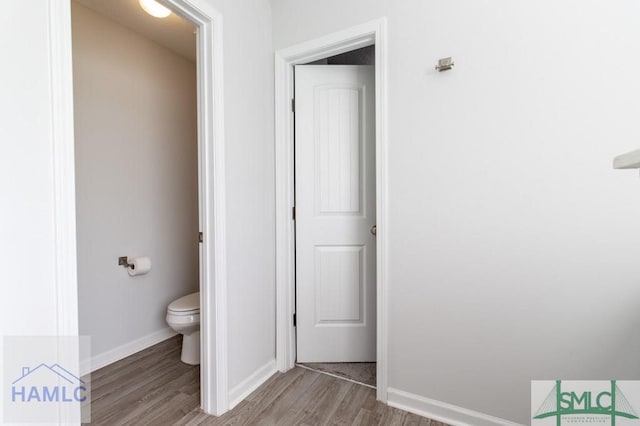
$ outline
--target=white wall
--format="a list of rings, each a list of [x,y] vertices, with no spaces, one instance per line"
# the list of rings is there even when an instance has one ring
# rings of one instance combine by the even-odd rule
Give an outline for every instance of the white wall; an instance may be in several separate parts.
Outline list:
[[[2,91],[0,98],[0,225],[0,265],[2,269],[0,307],[2,314],[0,325],[1,335],[54,335],[56,331],[55,283],[53,214],[54,210],[52,187],[53,178],[50,97],[51,84],[48,56],[48,12],[44,1],[38,8],[30,2],[13,1],[2,5],[6,8],[0,18],[0,48],[3,53],[3,64],[0,68]],[[29,25],[35,25],[31,31],[23,31]],[[20,42],[16,42],[16,34],[21,34]]]
[[[192,62],[73,1],[72,6],[76,156],[77,229],[80,333],[92,337],[92,354],[94,358],[142,339],[167,337],[166,308],[172,300],[198,290],[197,112],[196,65]],[[150,274],[131,278],[123,267],[117,265],[118,256],[150,255],[153,265]]]
[[[33,2],[13,1],[3,3],[3,12],[0,16],[0,50],[3,54],[0,76],[1,86],[0,109],[0,266],[2,273],[0,280],[0,335],[55,335],[58,330],[56,300],[55,242],[53,189],[51,105],[51,80],[48,55],[50,48],[47,37],[49,21],[48,10],[44,1],[37,5]],[[3,366],[4,342],[0,338],[0,362]],[[0,371],[0,382],[4,383],[4,367]]]
[[[229,389],[233,390],[253,373],[275,359],[275,206],[273,124],[273,58],[271,38],[271,9],[269,0],[240,1],[234,0],[210,0],[224,17],[224,77],[227,198],[228,290],[228,328]]]
[[[639,379],[640,273],[640,184],[637,173],[611,170],[612,156],[637,148],[640,143],[640,58],[637,54],[639,3],[631,1],[555,1],[391,0],[273,0],[274,48],[279,49],[385,15],[389,26],[389,103],[390,276],[389,387],[511,420],[530,424],[530,380],[544,378],[614,378]],[[438,58],[452,55],[456,64],[453,70],[442,74],[433,71]]]

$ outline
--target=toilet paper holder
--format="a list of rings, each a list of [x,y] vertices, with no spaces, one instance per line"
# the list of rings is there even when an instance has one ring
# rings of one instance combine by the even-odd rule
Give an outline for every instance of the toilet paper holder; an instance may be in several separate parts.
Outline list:
[[[131,268],[133,265],[128,262],[128,258],[127,256],[123,256],[118,258],[118,264],[119,266],[123,266],[126,268]]]
[[[133,277],[134,276],[144,275],[150,272],[152,264],[150,257],[146,256],[140,256],[136,257],[128,256],[123,256],[118,258],[118,266],[124,266],[128,274]]]

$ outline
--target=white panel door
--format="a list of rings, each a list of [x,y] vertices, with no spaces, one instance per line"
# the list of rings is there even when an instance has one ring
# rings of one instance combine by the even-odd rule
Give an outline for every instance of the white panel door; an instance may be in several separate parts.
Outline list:
[[[372,362],[376,360],[376,242],[372,228],[375,224],[375,129],[374,66],[307,65],[295,67],[295,163],[296,211],[296,282],[297,362]]]

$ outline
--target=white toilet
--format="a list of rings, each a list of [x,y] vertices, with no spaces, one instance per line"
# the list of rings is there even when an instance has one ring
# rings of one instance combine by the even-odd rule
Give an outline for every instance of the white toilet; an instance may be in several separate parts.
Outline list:
[[[173,330],[183,335],[182,351],[181,358],[182,362],[193,365],[200,365],[200,293],[196,292],[185,296],[178,299],[169,304],[167,311],[166,321]]]

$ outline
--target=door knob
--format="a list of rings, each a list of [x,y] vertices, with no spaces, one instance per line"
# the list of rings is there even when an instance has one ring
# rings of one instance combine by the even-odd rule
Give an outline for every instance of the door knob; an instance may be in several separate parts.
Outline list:
[[[377,233],[377,227],[376,225],[372,225],[370,229],[370,233],[375,236]]]

